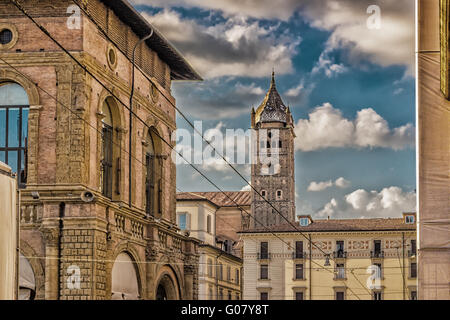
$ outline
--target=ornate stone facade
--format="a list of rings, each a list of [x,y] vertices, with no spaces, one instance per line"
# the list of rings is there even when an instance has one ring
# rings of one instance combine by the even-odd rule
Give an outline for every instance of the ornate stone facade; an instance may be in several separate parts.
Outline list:
[[[80,2],[81,7],[80,28],[69,29],[67,22],[72,15],[66,12],[72,1],[46,1],[20,1],[25,9],[42,23],[53,37],[74,55],[114,96],[65,53],[15,7],[8,1],[0,1],[0,24],[14,27],[17,37],[13,46],[0,48],[0,57],[8,62],[13,68],[0,61],[0,83],[11,82],[21,85],[28,94],[29,102],[27,163],[27,185],[21,192],[21,252],[31,263],[36,281],[35,299],[85,300],[90,299],[110,299],[117,286],[114,274],[118,257],[125,252],[132,262],[137,282],[136,296],[142,299],[198,299],[197,241],[181,234],[176,225],[175,202],[176,169],[170,157],[171,148],[160,140],[154,142],[155,152],[158,157],[158,211],[150,214],[146,208],[146,146],[142,143],[152,130],[169,143],[172,132],[176,129],[174,101],[170,91],[170,81],[181,79],[201,80],[177,52],[158,35],[153,36],[151,46],[143,45],[138,50],[137,63],[140,67],[135,76],[134,112],[146,125],[133,116],[132,145],[132,187],[129,195],[129,112],[116,98],[128,103],[131,89],[131,73],[130,50],[138,40],[138,28],[151,27],[141,16],[126,11],[127,1],[115,1],[111,4],[96,0]],[[102,190],[101,169],[104,138],[102,134],[103,105],[108,98],[112,101],[111,110],[114,126],[112,131],[114,163],[111,196],[106,196]],[[116,63],[111,65],[110,49],[114,51]],[[123,291],[121,297],[126,298],[128,292]]]

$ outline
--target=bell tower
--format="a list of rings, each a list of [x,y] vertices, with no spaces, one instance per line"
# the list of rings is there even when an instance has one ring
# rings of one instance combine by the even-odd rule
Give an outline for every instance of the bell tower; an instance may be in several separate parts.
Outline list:
[[[294,140],[295,136],[293,119],[289,108],[283,102],[276,88],[275,75],[273,71],[270,87],[262,103],[256,110],[252,109],[251,126],[254,131],[254,138],[253,153],[254,159],[251,170],[251,183],[262,197],[252,190],[252,215],[257,219],[251,219],[250,228],[262,228],[261,223],[265,226],[270,226],[287,223],[273,207],[277,209],[281,214],[291,221],[295,222],[295,185]],[[266,202],[263,197],[270,203]]]

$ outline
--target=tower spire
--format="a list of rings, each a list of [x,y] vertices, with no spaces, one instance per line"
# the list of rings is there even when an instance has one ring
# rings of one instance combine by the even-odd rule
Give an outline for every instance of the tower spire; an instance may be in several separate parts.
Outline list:
[[[273,67],[272,72],[271,86],[275,86],[275,72]]]

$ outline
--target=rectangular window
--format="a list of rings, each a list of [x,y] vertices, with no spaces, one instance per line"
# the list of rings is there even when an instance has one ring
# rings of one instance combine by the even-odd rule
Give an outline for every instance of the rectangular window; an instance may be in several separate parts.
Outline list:
[[[381,251],[381,240],[374,240],[374,250],[375,254],[379,254]]]
[[[227,266],[227,281],[231,281],[231,267],[229,266]]]
[[[207,233],[211,233],[211,215],[208,215],[207,218]]]
[[[417,300],[417,291],[411,291],[410,296],[410,300]]]
[[[340,291],[339,291],[335,293],[335,296],[336,300],[345,300],[345,296],[344,292]]]
[[[296,241],[295,246],[296,249],[295,254],[295,258],[300,259],[304,258],[303,253],[303,241]]]
[[[268,259],[268,242],[261,242],[260,245],[260,258],[263,259]]]
[[[417,264],[415,263],[411,263],[410,266],[410,277],[412,278],[416,278],[417,276]]]
[[[345,265],[343,264],[336,264],[336,279],[345,279]]]
[[[182,230],[186,230],[187,226],[187,214],[185,213],[181,214],[179,214],[179,228]]]
[[[309,219],[307,218],[301,218],[300,221],[300,225],[303,226],[308,226],[309,224]]]
[[[412,255],[416,255],[416,249],[417,251],[416,246],[416,240],[411,240],[411,251]]]
[[[236,284],[239,285],[240,281],[240,273],[239,269],[236,269]]]
[[[228,300],[232,300],[232,295],[231,291],[228,291]]]
[[[304,293],[302,292],[296,292],[295,295],[295,300],[304,300]]]
[[[268,279],[268,266],[267,264],[264,264],[260,265],[260,279]]]
[[[219,289],[219,300],[224,300],[223,297],[224,299],[223,293],[223,289]]]
[[[266,292],[261,292],[260,295],[260,300],[268,300],[268,293]]]
[[[344,256],[345,249],[344,245],[344,241],[336,241],[336,257],[339,258],[343,258]]]
[[[220,262],[219,265],[218,269],[219,267],[218,274],[218,280],[223,280],[223,266]]]
[[[304,278],[304,269],[303,264],[296,264],[295,273],[295,279],[300,280]]]
[[[382,264],[380,263],[376,263],[374,264],[377,268],[377,270],[375,275],[377,279],[381,279],[382,277]]]

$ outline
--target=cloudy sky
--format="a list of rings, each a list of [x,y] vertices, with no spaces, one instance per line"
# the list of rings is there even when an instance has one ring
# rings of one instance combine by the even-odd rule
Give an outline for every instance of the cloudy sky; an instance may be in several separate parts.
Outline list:
[[[179,82],[173,84],[173,92],[179,108],[193,120],[202,120],[203,130],[248,129],[250,125],[250,110],[260,104],[269,86],[271,71],[275,69],[278,89],[286,104],[290,105],[296,124],[296,172],[297,212],[315,217],[398,217],[404,211],[415,210],[415,192],[414,25],[414,1],[408,0],[279,0],[133,0],[135,7],[174,44],[204,78],[203,82]],[[209,161],[200,168],[224,190],[242,190],[246,183],[220,162]],[[217,191],[187,165],[177,165],[178,187],[183,191]],[[249,167],[241,164],[238,169],[249,178]],[[178,128],[189,128],[181,117],[177,121]]]

